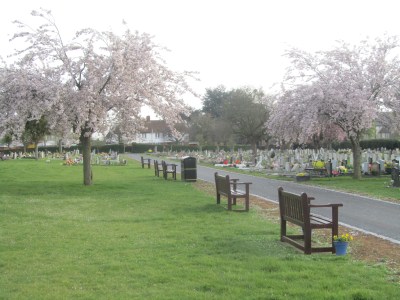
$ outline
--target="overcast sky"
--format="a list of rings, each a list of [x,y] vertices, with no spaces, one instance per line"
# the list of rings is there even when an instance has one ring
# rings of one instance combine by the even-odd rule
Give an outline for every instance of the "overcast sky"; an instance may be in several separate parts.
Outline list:
[[[296,47],[309,51],[330,49],[336,40],[344,40],[351,43],[356,43],[368,36],[374,38],[383,34],[400,35],[400,1],[396,0],[271,0],[110,0],[11,0],[3,3],[0,12],[0,54],[4,57],[14,49],[8,40],[16,30],[12,22],[16,19],[31,24],[30,12],[41,7],[51,10],[66,40],[70,40],[76,31],[85,27],[120,32],[122,20],[126,21],[130,29],[148,33],[154,36],[154,41],[170,49],[170,53],[164,55],[170,68],[177,71],[189,70],[199,72],[200,82],[191,84],[199,94],[203,94],[206,88],[214,88],[221,84],[229,88],[248,86],[256,88],[262,87],[266,92],[270,91],[272,86],[281,81],[287,62],[282,55],[287,48]],[[191,105],[197,108],[201,107],[201,100],[189,99]]]

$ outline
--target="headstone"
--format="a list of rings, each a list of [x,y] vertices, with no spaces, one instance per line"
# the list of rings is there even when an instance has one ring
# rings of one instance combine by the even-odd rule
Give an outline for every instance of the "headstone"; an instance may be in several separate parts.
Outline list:
[[[371,165],[371,174],[375,176],[381,175],[380,174],[380,164],[376,162],[373,162]]]
[[[364,162],[363,164],[362,162],[362,173],[364,174],[369,173],[369,164],[368,162]]]
[[[338,166],[338,161],[336,160],[331,160],[332,166],[332,170],[336,170]]]
[[[380,166],[380,173],[385,173],[385,161],[381,159],[379,159],[378,162]]]

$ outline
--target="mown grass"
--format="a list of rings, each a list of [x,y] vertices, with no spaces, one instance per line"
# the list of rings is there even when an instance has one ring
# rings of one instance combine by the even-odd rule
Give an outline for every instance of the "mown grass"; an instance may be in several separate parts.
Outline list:
[[[400,292],[400,286],[390,281],[386,270],[381,266],[371,266],[352,260],[350,256],[339,257],[329,254],[306,256],[279,241],[279,227],[263,217],[253,208],[250,213],[232,213],[217,205],[213,197],[194,189],[190,183],[162,179],[154,176],[153,170],[142,169],[137,162],[129,161],[128,166],[94,167],[94,185],[86,188],[82,183],[82,168],[77,166],[62,166],[58,161],[1,161],[0,200],[0,299],[396,299]]]
[[[304,184],[316,185],[337,190],[340,190],[363,195],[369,196],[380,199],[390,199],[395,201],[400,202],[400,188],[392,188],[391,177],[388,175],[381,175],[383,176],[369,177],[364,177],[359,180],[355,180],[350,176],[342,176],[327,178],[313,178],[309,181]]]
[[[391,175],[382,175],[380,176],[364,176],[359,180],[355,180],[350,176],[324,177],[312,177],[310,181],[300,182],[300,184],[315,185],[337,190],[368,196],[384,200],[391,200],[400,203],[400,188],[392,188]],[[244,174],[248,174],[255,176],[288,181],[296,181],[293,177],[273,175],[266,174],[265,172],[242,170],[234,168],[218,168],[221,169]],[[206,166],[212,166],[211,164]]]

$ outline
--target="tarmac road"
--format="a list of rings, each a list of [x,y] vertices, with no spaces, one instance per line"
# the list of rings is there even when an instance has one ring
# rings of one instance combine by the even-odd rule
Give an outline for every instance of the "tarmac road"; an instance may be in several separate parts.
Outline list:
[[[322,188],[299,184],[294,182],[282,181],[257,177],[249,175],[230,172],[226,170],[218,170],[208,167],[197,165],[197,178],[209,182],[214,182],[214,174],[217,170],[219,174],[224,175],[228,174],[233,178],[239,178],[241,181],[252,182],[250,188],[251,194],[274,202],[278,202],[278,195],[277,190],[281,185],[285,190],[299,194],[305,191],[310,197],[315,197],[314,204],[342,203],[344,206],[339,208],[339,222],[344,225],[372,234],[391,241],[400,245],[400,204],[393,203],[380,200],[357,195],[329,190]],[[330,217],[331,209],[319,209],[314,212],[324,216]],[[132,158],[140,160],[140,155],[130,154]],[[180,172],[180,163],[176,163],[178,164],[177,172]]]

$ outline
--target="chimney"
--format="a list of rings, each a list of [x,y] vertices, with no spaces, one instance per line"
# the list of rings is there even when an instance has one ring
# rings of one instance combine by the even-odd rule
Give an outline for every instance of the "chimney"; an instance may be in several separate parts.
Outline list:
[[[146,116],[146,121],[149,122],[150,120],[150,116]]]

